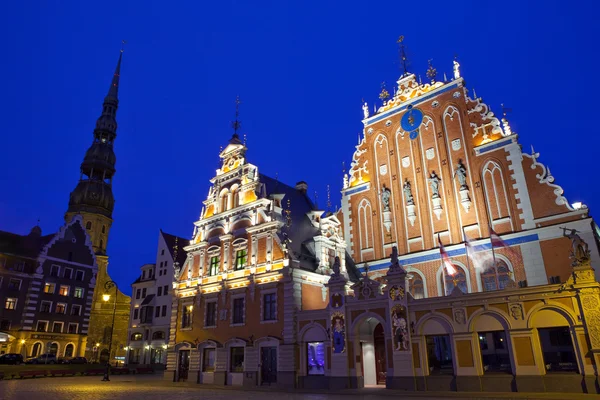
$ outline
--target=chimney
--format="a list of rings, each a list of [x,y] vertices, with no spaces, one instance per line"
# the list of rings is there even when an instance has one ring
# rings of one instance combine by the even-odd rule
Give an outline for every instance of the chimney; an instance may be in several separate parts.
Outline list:
[[[304,181],[300,181],[296,183],[295,188],[297,190],[301,192],[302,194],[306,194],[307,192],[308,186],[306,182]]]

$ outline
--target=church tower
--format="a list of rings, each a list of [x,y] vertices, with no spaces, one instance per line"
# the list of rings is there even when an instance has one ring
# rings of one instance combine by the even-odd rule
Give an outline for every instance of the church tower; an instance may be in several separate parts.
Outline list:
[[[112,181],[115,171],[116,157],[113,150],[113,146],[117,129],[116,114],[118,106],[118,94],[120,71],[122,56],[121,52],[109,90],[104,100],[102,112],[96,123],[93,142],[87,151],[80,169],[80,181],[70,195],[69,206],[64,218],[68,222],[77,214],[82,216],[84,225],[91,238],[94,251],[99,255],[105,255],[109,232],[112,222],[112,214],[114,206],[114,199],[112,191]]]
[[[116,68],[107,94],[104,100],[101,114],[97,121],[93,134],[93,141],[86,153],[80,168],[80,179],[75,189],[71,192],[68,209],[64,219],[69,222],[77,215],[81,216],[85,228],[91,239],[98,266],[94,292],[87,297],[88,306],[91,310],[88,332],[88,344],[85,355],[88,359],[104,362],[108,359],[112,362],[118,357],[123,357],[129,319],[129,309],[131,298],[118,291],[116,298],[116,314],[114,322],[114,330],[111,331],[114,295],[112,289],[110,301],[102,301],[106,283],[112,280],[108,273],[108,258],[106,251],[109,233],[113,220],[114,199],[112,191],[112,180],[115,173],[116,157],[113,148],[117,129],[116,114],[118,106],[118,95],[120,72],[123,50],[121,50]],[[112,333],[111,355],[107,354]]]

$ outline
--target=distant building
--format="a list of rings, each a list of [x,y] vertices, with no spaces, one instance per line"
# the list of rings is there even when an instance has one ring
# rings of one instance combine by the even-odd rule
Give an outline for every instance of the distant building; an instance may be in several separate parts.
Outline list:
[[[168,234],[161,230],[159,235],[156,259],[155,264],[146,264],[141,267],[141,275],[132,285],[132,296],[129,331],[128,329],[127,355],[126,359],[128,364],[166,364],[166,357],[169,338],[171,319],[172,293],[175,265],[184,265],[186,254],[183,248],[189,244],[189,240]]]
[[[97,264],[90,238],[82,225],[82,217],[76,216],[57,233],[43,236],[39,226],[34,227],[28,235],[21,235],[0,231],[0,353],[21,353],[25,358],[46,353],[54,354],[58,357],[70,357],[83,355],[86,347],[91,306],[97,269]]]
[[[121,53],[108,92],[103,103],[101,115],[98,119],[93,134],[93,141],[86,153],[80,169],[80,180],[70,195],[69,206],[65,216],[67,222],[76,216],[80,216],[91,239],[98,265],[98,270],[88,331],[89,339],[85,354],[88,359],[103,362],[116,359],[124,362],[129,317],[130,297],[119,291],[116,297],[116,313],[113,330],[113,303],[115,299],[115,291],[111,288],[109,301],[103,301],[107,282],[111,281],[108,271],[108,257],[106,253],[114,206],[114,199],[112,191],[112,183],[115,172],[116,157],[113,148],[117,129],[116,114],[118,106],[118,94],[122,52]],[[111,354],[109,355],[109,345],[111,341]]]

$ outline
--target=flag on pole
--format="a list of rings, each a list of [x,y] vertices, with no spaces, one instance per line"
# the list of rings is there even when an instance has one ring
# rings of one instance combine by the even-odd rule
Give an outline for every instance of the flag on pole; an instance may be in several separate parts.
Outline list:
[[[457,271],[453,265],[451,260],[442,243],[438,232],[438,243],[440,247],[440,255],[446,269],[447,274],[451,276],[455,275]]]
[[[463,232],[467,257],[472,262],[474,269],[480,269],[486,267],[487,262],[491,259],[490,255],[486,250],[485,252],[481,251],[476,251],[475,247],[473,243],[464,232]]]

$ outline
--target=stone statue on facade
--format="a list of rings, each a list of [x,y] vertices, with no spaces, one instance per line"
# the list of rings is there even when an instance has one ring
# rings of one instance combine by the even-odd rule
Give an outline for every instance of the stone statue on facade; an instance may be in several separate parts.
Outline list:
[[[454,174],[458,179],[460,186],[460,190],[467,189],[466,181],[467,171],[463,164],[459,161],[457,165],[457,167],[454,173]]]
[[[428,178],[428,182],[429,182],[432,193],[432,198],[439,198],[439,184],[440,180],[435,173],[435,172],[430,173],[430,178]]]
[[[412,193],[410,181],[406,180],[403,186],[403,193],[404,191],[405,198],[407,205],[414,205],[414,199]]]
[[[341,272],[339,255],[338,257],[337,255],[335,258],[335,260],[332,266],[333,276],[339,276]]]
[[[362,107],[364,116],[364,119],[368,118],[370,114],[369,113],[368,105],[365,101]]]
[[[572,265],[575,266],[580,265],[590,260],[590,252],[588,248],[588,244],[577,234],[578,231],[574,229],[563,228],[563,236],[571,239],[572,243],[570,259],[571,257],[572,261]]]
[[[174,278],[177,279],[179,278],[181,272],[181,268],[178,262],[175,262],[174,265]]]
[[[248,180],[252,181],[253,179],[254,181],[254,175],[255,171],[254,168],[249,168],[248,171],[247,176]]]
[[[384,187],[383,187],[381,192],[381,196],[382,202],[384,206],[384,212],[386,212],[390,211],[390,200],[391,194],[390,190]]]
[[[459,79],[460,77],[460,73],[459,69],[460,65],[455,59],[453,62],[453,69],[454,79]]]

